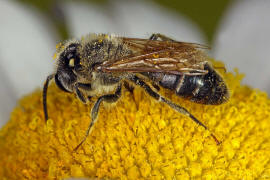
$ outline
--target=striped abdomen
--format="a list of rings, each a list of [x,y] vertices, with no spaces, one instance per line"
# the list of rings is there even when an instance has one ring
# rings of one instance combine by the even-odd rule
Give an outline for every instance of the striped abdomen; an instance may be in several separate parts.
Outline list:
[[[159,85],[167,89],[173,90],[178,95],[185,98],[197,103],[218,105],[225,102],[229,99],[229,94],[228,89],[225,83],[219,74],[207,63],[203,69],[208,70],[208,73],[204,75],[198,75],[194,76],[188,75],[178,75],[159,73],[148,73],[143,75],[145,75],[155,82],[159,83]]]

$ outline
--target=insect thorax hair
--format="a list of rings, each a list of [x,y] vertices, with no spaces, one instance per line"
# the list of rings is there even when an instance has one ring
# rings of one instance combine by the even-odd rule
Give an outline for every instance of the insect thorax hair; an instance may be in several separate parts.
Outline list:
[[[103,34],[90,34],[83,37],[82,36],[81,43],[81,47],[79,48],[79,52],[82,63],[85,63],[86,66],[91,68],[94,64],[101,63],[105,61],[110,61],[112,62],[116,60],[120,59],[125,56],[132,54],[131,50],[127,48],[127,46],[122,42],[122,38],[116,37],[118,36]]]
[[[85,72],[80,75],[89,76],[91,73],[91,82],[92,90],[86,93],[91,96],[97,96],[114,92],[116,88],[121,81],[125,76],[126,73],[110,73],[98,72],[94,69],[96,64],[102,63],[106,61],[113,62],[129,55],[132,53],[122,41],[122,38],[117,37],[113,35],[99,34],[89,34],[89,35],[82,37],[78,51],[80,55],[80,60],[83,67],[85,67]],[[87,79],[87,77],[84,78]]]

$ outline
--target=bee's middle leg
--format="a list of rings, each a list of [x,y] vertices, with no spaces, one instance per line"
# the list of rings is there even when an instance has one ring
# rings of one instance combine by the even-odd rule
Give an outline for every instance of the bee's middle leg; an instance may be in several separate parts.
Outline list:
[[[114,94],[110,94],[104,95],[98,98],[98,99],[93,107],[91,111],[91,121],[85,134],[85,136],[83,140],[77,146],[74,150],[75,151],[81,146],[88,136],[92,131],[93,129],[93,125],[96,123],[99,109],[100,105],[101,102],[103,101],[111,103],[116,102],[121,96],[121,91],[122,85],[120,84],[117,88]]]
[[[149,39],[152,40],[159,40],[160,39],[162,41],[176,41],[166,36],[159,33],[155,33],[151,35]]]

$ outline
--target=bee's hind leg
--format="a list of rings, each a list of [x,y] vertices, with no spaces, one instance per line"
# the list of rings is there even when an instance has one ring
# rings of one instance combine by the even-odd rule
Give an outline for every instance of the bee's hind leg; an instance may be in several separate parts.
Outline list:
[[[160,39],[162,41],[176,41],[166,36],[159,33],[155,33],[151,35],[149,39],[152,40],[159,40]]]
[[[130,85],[128,82],[124,81],[124,87],[132,94],[133,94],[134,88],[134,86]]]
[[[207,130],[208,130],[207,126],[205,125],[196,118],[189,112],[185,108],[180,106],[165,98],[156,92],[152,90],[150,86],[148,85],[142,80],[138,77],[136,76],[134,76],[130,78],[131,81],[135,83],[135,84],[140,86],[151,96],[157,100],[163,102],[167,104],[172,108],[180,113],[185,115],[189,117],[195,122],[199,125],[203,127]],[[220,143],[216,137],[211,133],[211,135],[215,141],[217,143],[215,144],[220,144]]]
[[[93,129],[93,125],[96,123],[99,109],[100,105],[101,102],[103,101],[111,103],[116,102],[121,96],[121,89],[122,85],[120,84],[117,88],[114,94],[110,94],[104,95],[98,98],[98,99],[93,107],[91,111],[91,121],[85,134],[85,136],[82,141],[78,144],[74,150],[75,151],[81,146],[88,136],[92,131]]]

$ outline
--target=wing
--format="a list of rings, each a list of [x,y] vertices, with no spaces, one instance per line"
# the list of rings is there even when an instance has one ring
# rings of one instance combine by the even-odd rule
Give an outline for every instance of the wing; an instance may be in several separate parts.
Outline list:
[[[110,61],[106,61],[97,67],[96,66],[97,70],[104,72],[131,72],[135,73],[146,72],[157,72],[175,74],[198,75],[206,74],[209,71],[204,70],[204,66],[207,61],[205,60],[207,59],[205,53],[200,49],[207,49],[208,47],[198,44],[181,42],[171,41],[166,41],[152,40],[132,38],[122,38],[124,44],[127,48],[132,50],[132,55],[117,60],[112,62]]]

